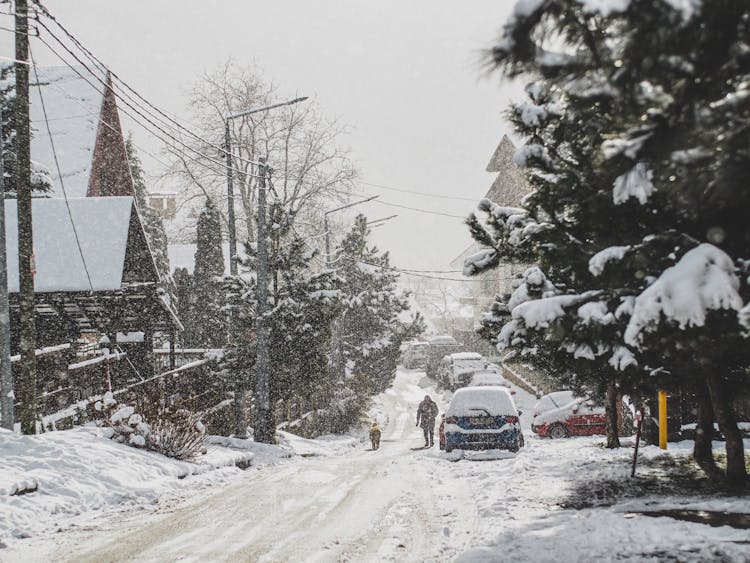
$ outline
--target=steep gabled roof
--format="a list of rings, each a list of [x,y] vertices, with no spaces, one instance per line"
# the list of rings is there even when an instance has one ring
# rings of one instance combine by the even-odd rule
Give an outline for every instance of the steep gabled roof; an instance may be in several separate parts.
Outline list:
[[[507,135],[503,135],[501,140],[491,158],[486,168],[486,172],[500,172],[506,169],[511,165],[515,166],[513,159],[516,149],[514,145]]]
[[[514,161],[515,147],[508,137],[504,135],[487,167],[487,172],[497,172],[497,176],[487,193],[485,197],[500,205],[507,206],[520,206],[524,196],[528,194],[530,189],[519,166]]]
[[[62,191],[45,122],[40,96],[41,90],[67,196],[72,198],[83,197],[87,195],[105,88],[98,80],[82,67],[76,70],[68,67],[37,67],[38,81],[33,71],[30,75],[30,113],[32,129],[31,154],[32,160],[41,163],[48,169],[53,182],[51,197],[62,197]],[[93,67],[94,71],[100,73],[99,79],[106,82],[106,73]],[[78,72],[87,78],[82,78]]]
[[[69,199],[70,216],[64,198],[36,198],[32,200],[33,232],[36,274],[34,279],[36,293],[63,292],[111,291],[121,289],[124,283],[157,282],[158,278],[147,248],[144,235],[134,208],[133,199],[129,197],[86,197]],[[11,293],[18,293],[18,241],[16,200],[8,199],[5,203],[5,213],[7,242],[8,288]],[[76,234],[81,247],[79,251]]]

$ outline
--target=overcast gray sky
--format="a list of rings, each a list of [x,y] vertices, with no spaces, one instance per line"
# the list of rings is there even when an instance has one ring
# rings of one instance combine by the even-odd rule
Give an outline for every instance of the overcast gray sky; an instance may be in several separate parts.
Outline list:
[[[353,127],[347,141],[365,182],[441,195],[481,198],[494,178],[483,170],[502,134],[511,131],[502,114],[509,100],[520,96],[520,85],[502,83],[497,76],[483,77],[479,61],[481,50],[490,46],[515,2],[511,0],[473,0],[469,3],[446,0],[296,0],[207,2],[203,0],[47,0],[46,4],[59,20],[119,75],[156,104],[187,121],[184,90],[203,70],[212,69],[232,56],[239,64],[254,63],[287,93],[315,96],[326,113]],[[398,209],[373,202],[360,207],[372,219],[396,213],[400,216],[374,231],[374,239],[381,248],[389,250],[397,267],[442,268],[472,241],[460,219]],[[472,209],[472,202],[428,198],[362,185],[362,192],[381,195],[382,201],[464,216]],[[60,64],[42,45],[33,44],[38,63]],[[144,133],[125,121],[141,143],[149,143]],[[3,32],[4,55],[12,36]],[[153,161],[143,158],[153,173]]]

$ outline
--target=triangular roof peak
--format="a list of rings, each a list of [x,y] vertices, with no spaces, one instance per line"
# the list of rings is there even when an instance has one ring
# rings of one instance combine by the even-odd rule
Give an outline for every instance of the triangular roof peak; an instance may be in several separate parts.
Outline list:
[[[489,172],[500,172],[506,170],[509,165],[513,163],[513,158],[516,150],[515,146],[507,135],[504,134],[501,140],[493,154],[487,166],[486,171]]]

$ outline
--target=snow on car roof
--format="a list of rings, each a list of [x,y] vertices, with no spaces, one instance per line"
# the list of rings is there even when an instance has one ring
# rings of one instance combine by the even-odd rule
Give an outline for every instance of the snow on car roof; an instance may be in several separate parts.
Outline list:
[[[471,386],[482,385],[501,385],[504,381],[501,375],[494,371],[484,370],[475,372],[471,380]]]
[[[452,337],[447,335],[442,335],[440,336],[433,336],[428,338],[428,344],[458,344],[456,340]]]
[[[456,360],[479,360],[483,359],[481,354],[472,352],[461,352],[457,353],[450,354],[451,359]]]
[[[484,409],[492,416],[504,415],[509,416],[519,416],[514,401],[506,388],[497,386],[488,386],[484,387],[467,387],[461,388],[456,391],[446,412],[446,416],[474,416],[483,414]]]

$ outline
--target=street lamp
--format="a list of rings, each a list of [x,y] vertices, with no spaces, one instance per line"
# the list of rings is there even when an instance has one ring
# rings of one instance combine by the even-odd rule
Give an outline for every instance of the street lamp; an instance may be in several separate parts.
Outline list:
[[[230,275],[237,275],[237,250],[235,226],[234,196],[233,187],[232,155],[230,131],[230,121],[234,119],[246,116],[252,114],[298,103],[307,100],[309,97],[299,97],[289,101],[268,105],[263,107],[250,109],[225,116],[225,135],[227,178],[228,212],[229,247],[230,259]]]
[[[257,279],[259,300],[257,308],[256,328],[257,342],[256,381],[256,404],[255,423],[260,434],[261,441],[269,441],[267,425],[268,403],[268,336],[263,317],[265,315],[267,295],[265,232],[265,180],[268,170],[265,159],[261,157],[259,167],[258,227],[258,264]],[[234,276],[238,274],[233,184],[233,171],[230,126],[231,120],[252,114],[298,103],[308,99],[308,97],[299,97],[292,100],[230,114],[224,117],[227,172],[228,219],[230,265],[230,274]],[[236,422],[235,435],[239,438],[246,438],[245,410],[246,412],[244,376],[238,374],[235,391],[234,403]],[[233,324],[230,309],[229,334],[231,338]],[[271,433],[270,442],[274,438]]]
[[[326,267],[330,267],[330,235],[328,219],[328,214],[371,201],[379,197],[378,194],[365,199],[338,207],[324,212],[325,247],[326,259]]]
[[[398,216],[399,215],[395,214],[390,216],[370,221],[367,221],[366,225],[371,228],[373,228],[381,226],[386,222],[391,219],[398,217]]]

